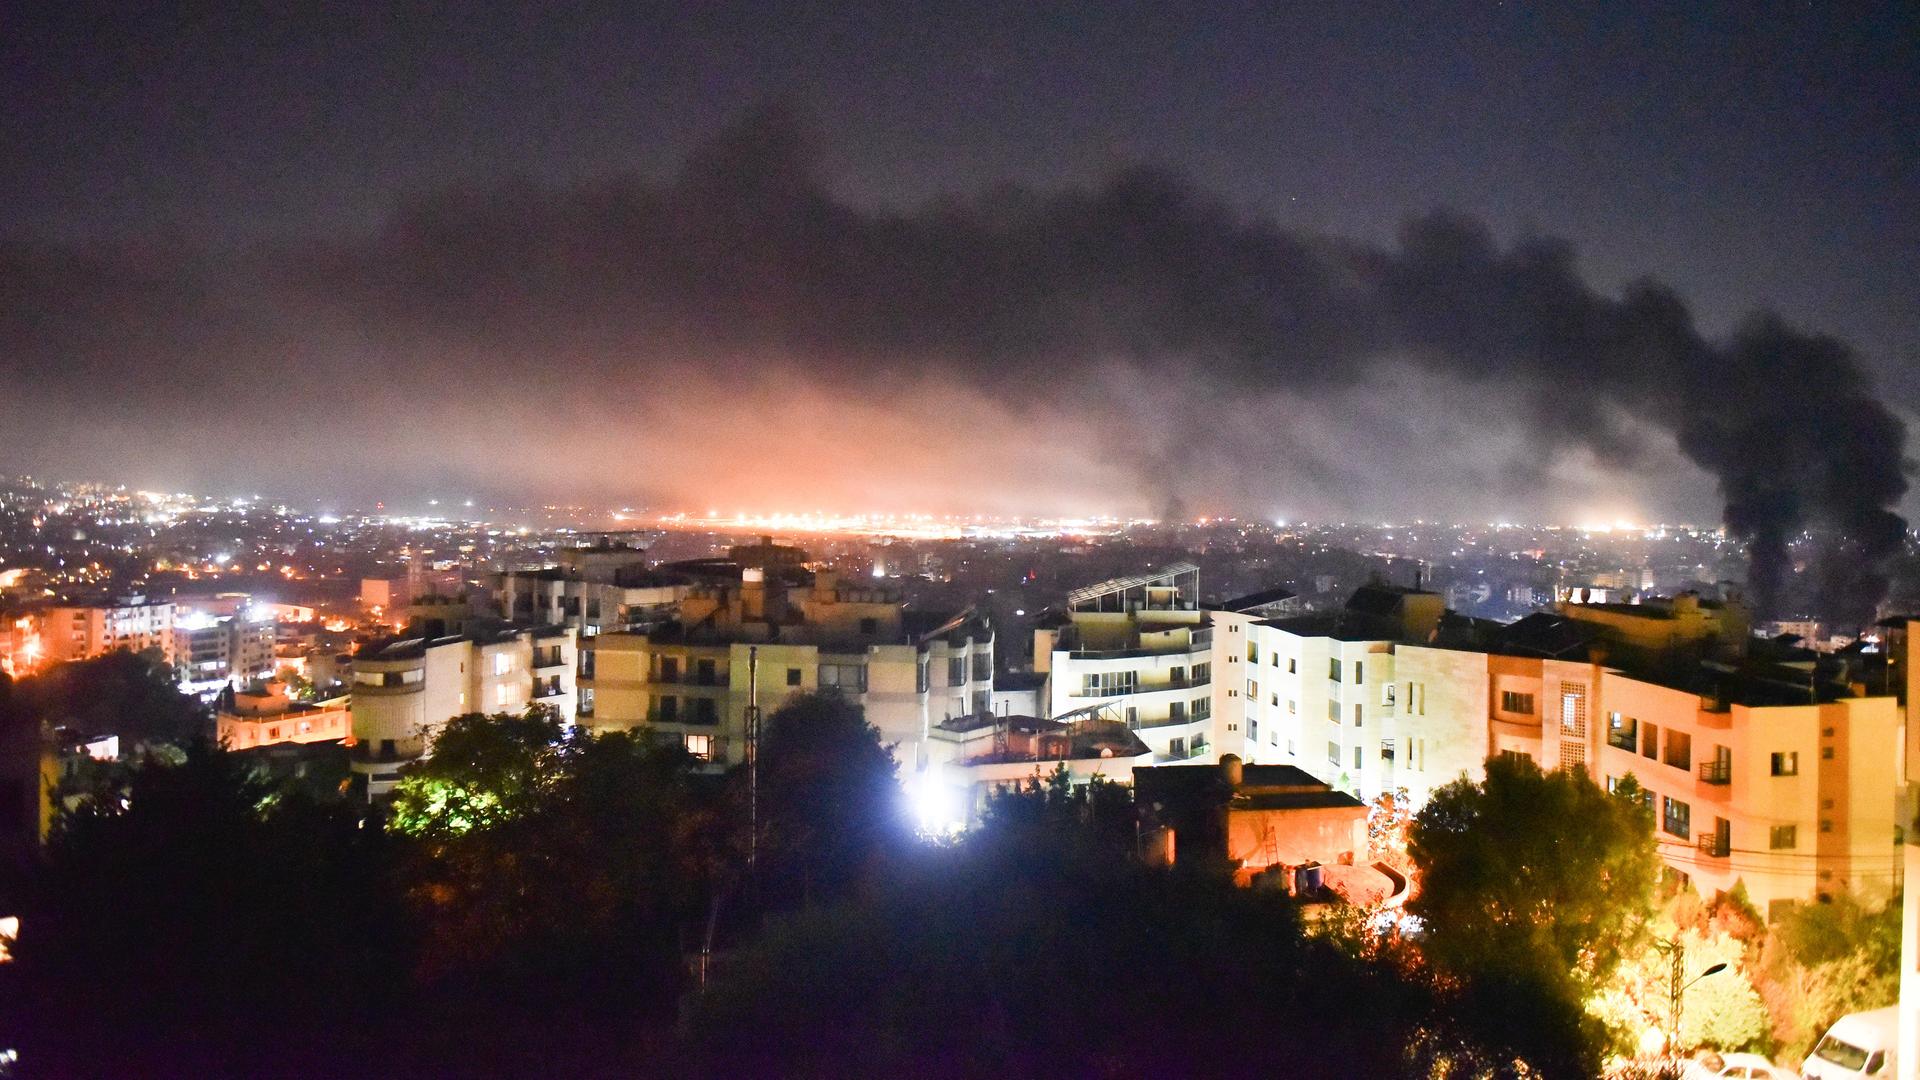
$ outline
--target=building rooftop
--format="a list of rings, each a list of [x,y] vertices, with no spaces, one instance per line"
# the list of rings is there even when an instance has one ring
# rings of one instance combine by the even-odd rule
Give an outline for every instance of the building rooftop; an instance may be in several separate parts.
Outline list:
[[[1268,810],[1337,808],[1356,809],[1366,805],[1353,795],[1336,790],[1303,770],[1291,765],[1242,765],[1239,785],[1229,785],[1226,771],[1220,766],[1176,764],[1135,768],[1133,777],[1138,801],[1144,804],[1155,802],[1170,803],[1194,800],[1224,801],[1231,809]]]
[[[1244,612],[1281,603],[1295,598],[1297,594],[1288,588],[1276,586],[1268,589],[1249,594],[1226,601],[1218,605],[1218,609],[1233,612]]]
[[[1392,640],[1391,635],[1382,635],[1377,624],[1350,618],[1346,612],[1323,612],[1318,613],[1263,620],[1259,625],[1273,628],[1302,637],[1326,637],[1341,641],[1356,642],[1361,641]]]
[[[992,682],[995,691],[1019,692],[1038,690],[1045,685],[1048,673],[1025,671],[1023,672],[997,672]]]
[[[1152,587],[1171,588],[1183,593],[1197,591],[1199,570],[1196,565],[1186,562],[1176,562],[1156,571],[1110,579],[1072,590],[1067,597],[1068,606],[1076,609],[1132,590]]]
[[[1378,582],[1371,582],[1356,589],[1344,606],[1347,611],[1361,615],[1382,616],[1397,616],[1404,606],[1404,598],[1410,596],[1430,597],[1439,595],[1429,590]]]
[[[1602,639],[1603,631],[1593,625],[1548,612],[1536,612],[1511,623],[1493,629],[1486,644],[1489,651],[1506,654],[1558,659],[1585,659],[1593,646]]]

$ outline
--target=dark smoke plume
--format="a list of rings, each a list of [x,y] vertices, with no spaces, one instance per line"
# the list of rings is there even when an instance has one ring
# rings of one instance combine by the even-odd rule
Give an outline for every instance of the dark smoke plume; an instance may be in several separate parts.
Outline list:
[[[783,370],[828,393],[884,402],[935,384],[960,386],[1016,410],[1085,405],[1100,373],[1135,372],[1161,388],[1159,441],[1119,431],[1112,447],[1165,504],[1191,476],[1195,447],[1262,437],[1209,422],[1220,404],[1286,393],[1309,400],[1404,364],[1520,399],[1534,453],[1544,460],[1573,448],[1613,465],[1643,464],[1648,429],[1671,433],[1684,455],[1719,482],[1726,526],[1748,546],[1755,605],[1770,611],[1790,570],[1789,545],[1811,531],[1820,608],[1839,623],[1864,623],[1885,589],[1884,565],[1903,540],[1904,434],[1847,345],[1757,314],[1724,342],[1703,337],[1681,298],[1654,281],[1606,296],[1586,284],[1566,243],[1543,238],[1501,246],[1482,223],[1442,213],[1412,221],[1388,249],[1283,230],[1153,171],[1127,172],[1096,188],[1041,192],[1010,187],[900,210],[867,210],[837,197],[815,174],[808,126],[778,107],[756,114],[716,138],[666,180],[626,177],[560,189],[525,184],[451,190],[408,204],[375,236],[332,245],[262,251],[225,266],[193,262],[157,272],[144,258],[95,264],[29,247],[6,252],[0,285],[14,315],[0,315],[0,373],[26,386],[30,372],[56,372],[42,393],[87,396],[126,378],[164,397],[156,382],[281,360],[316,388],[374,379],[413,388],[443,383],[598,386],[605,378],[637,379],[664,398],[691,376],[726,382]],[[164,378],[134,355],[163,358]]]

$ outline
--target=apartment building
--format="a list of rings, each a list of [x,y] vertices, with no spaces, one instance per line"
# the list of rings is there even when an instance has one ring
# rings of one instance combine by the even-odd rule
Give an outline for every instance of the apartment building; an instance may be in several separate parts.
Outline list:
[[[1157,764],[1211,763],[1228,753],[1254,763],[1277,759],[1282,737],[1272,715],[1261,712],[1257,704],[1275,692],[1262,662],[1269,653],[1258,641],[1259,626],[1297,610],[1297,598],[1286,589],[1270,589],[1215,605],[1200,602],[1198,569],[1190,563],[1177,563],[1157,571],[1099,582],[1071,592],[1065,607],[1035,628],[1035,672],[1046,679],[1039,695],[1049,716],[1094,714],[1127,726],[1149,747]]]
[[[535,704],[553,709],[562,717],[574,716],[576,637],[572,627],[531,627],[474,623],[452,636],[403,635],[364,643],[352,660],[351,706],[354,772],[365,781],[370,799],[391,793],[403,766],[429,753],[434,735],[453,717],[470,713],[518,713]]]
[[[669,618],[676,603],[687,594],[698,579],[692,574],[681,574],[666,570],[655,572],[642,566],[623,569],[612,581],[590,580],[579,570],[561,565],[533,569],[505,571],[491,576],[490,591],[499,614],[513,620],[574,627],[582,638]]]
[[[1046,702],[1048,716],[1097,715],[1133,730],[1160,762],[1212,761],[1219,752],[1214,734],[1216,634],[1237,672],[1240,656],[1225,639],[1240,640],[1241,632],[1215,626],[1200,604],[1198,567],[1180,562],[1158,571],[1103,581],[1070,592],[1065,609],[1035,627],[1035,670],[1047,675]]]
[[[306,744],[343,741],[352,733],[350,698],[344,694],[310,702],[294,701],[287,696],[285,684],[276,682],[224,695],[215,711],[217,740],[230,750],[241,751],[286,744]]]
[[[1888,895],[1898,879],[1895,840],[1900,704],[1855,662],[1753,637],[1742,605],[1690,595],[1631,604],[1565,604],[1507,625],[1459,618],[1434,593],[1375,583],[1358,590],[1340,612],[1251,621],[1215,613],[1213,639],[1244,633],[1244,666],[1223,680],[1230,656],[1213,649],[1216,725],[1210,737],[1248,763],[1292,765],[1363,800],[1403,788],[1417,806],[1446,782],[1484,777],[1484,760],[1494,754],[1526,755],[1547,768],[1575,768],[1613,788],[1631,773],[1654,805],[1661,859],[1709,893],[1742,885],[1760,908],[1851,892],[1871,900]]]
[[[142,595],[129,595],[98,604],[48,607],[40,613],[39,645],[44,663],[84,659],[121,649],[136,652],[157,650],[169,664],[176,663],[174,627],[175,605],[172,600],[149,599]]]
[[[929,720],[991,709],[994,665],[992,627],[970,610],[953,615],[910,612],[891,588],[843,582],[833,571],[808,572],[788,561],[764,567],[733,565],[728,577],[709,572],[675,604],[671,619],[636,630],[603,633],[585,640],[581,681],[581,722],[595,729],[645,729],[721,766],[744,761],[747,708],[754,702],[767,717],[793,694],[832,690],[856,700],[909,770],[923,764]]]
[[[499,615],[515,621],[574,626],[582,638],[670,618],[675,604],[705,576],[737,574],[737,564],[724,560],[697,560],[649,569],[644,546],[624,536],[581,547],[560,549],[551,565],[514,568],[491,575],[488,586]]]
[[[244,607],[229,615],[184,608],[176,612],[172,653],[184,687],[193,691],[204,691],[226,686],[238,687],[272,676],[276,666],[277,626],[270,616],[262,616]]]

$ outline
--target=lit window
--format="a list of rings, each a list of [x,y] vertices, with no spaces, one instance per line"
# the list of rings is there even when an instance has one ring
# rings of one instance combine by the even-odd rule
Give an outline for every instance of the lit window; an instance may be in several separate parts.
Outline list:
[[[689,733],[684,736],[684,742],[686,750],[691,756],[704,760],[710,760],[712,753],[712,744],[713,736],[705,734],[697,734]]]
[[[1797,752],[1776,752],[1771,754],[1771,775],[1778,777],[1785,777],[1796,776],[1798,771],[1798,757]]]

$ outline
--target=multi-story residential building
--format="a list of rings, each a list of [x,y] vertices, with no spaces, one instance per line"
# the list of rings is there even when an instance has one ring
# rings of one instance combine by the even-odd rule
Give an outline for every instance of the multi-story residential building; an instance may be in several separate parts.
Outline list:
[[[588,579],[584,571],[564,565],[502,572],[493,576],[491,583],[492,596],[500,614],[513,620],[574,627],[582,638],[670,618],[675,604],[684,597],[698,580],[695,576],[666,569],[651,571],[643,565],[623,567],[608,580]]]
[[[429,753],[434,735],[453,717],[470,713],[518,713],[533,705],[552,708],[562,717],[574,716],[576,640],[573,628],[475,624],[449,636],[404,635],[366,643],[355,655],[352,667],[352,770],[364,778],[370,798],[390,793],[403,766]]]
[[[181,610],[174,621],[172,653],[184,687],[202,691],[229,685],[237,687],[271,676],[275,669],[276,623],[243,607],[234,614],[216,615],[205,611]]]
[[[135,652],[157,650],[169,664],[176,663],[174,634],[175,604],[171,599],[160,600],[132,594],[103,604],[50,607],[41,612],[39,638],[45,661],[52,662],[83,659],[122,649]]]
[[[1160,761],[1212,760],[1218,752],[1213,736],[1215,637],[1218,631],[1199,603],[1198,567],[1179,562],[1156,572],[1108,580],[1072,591],[1063,610],[1035,628],[1035,670],[1047,675],[1046,704],[1048,716],[1097,714],[1133,730]]]
[[[970,611],[947,617],[907,611],[896,592],[884,587],[845,583],[833,571],[806,572],[788,564],[771,570],[735,566],[730,580],[709,576],[677,602],[673,619],[635,631],[602,633],[585,642],[581,686],[581,722],[597,729],[643,729],[684,744],[690,752],[721,765],[744,761],[747,707],[754,702],[766,717],[793,694],[832,689],[862,703],[867,717],[910,769],[921,764],[930,717],[950,717],[991,708],[994,664],[992,627]]]
[[[259,688],[225,695],[215,713],[218,741],[229,749],[239,751],[285,744],[305,744],[342,741],[350,735],[352,728],[349,698],[345,694],[311,702],[293,701],[287,695],[284,683],[271,683]]]
[[[1568,605],[1503,626],[1445,617],[1417,594],[1406,594],[1426,614],[1367,630],[1313,617],[1260,625],[1253,631],[1285,668],[1314,672],[1298,685],[1303,719],[1291,763],[1364,798],[1405,788],[1416,805],[1453,778],[1481,779],[1488,755],[1523,754],[1547,768],[1576,768],[1611,788],[1632,774],[1654,806],[1661,859],[1708,894],[1742,885],[1757,906],[1812,900],[1842,892],[1884,898],[1895,884],[1896,767],[1901,715],[1893,695],[1868,696],[1856,673],[1804,650],[1750,639],[1738,603],[1716,604],[1691,596],[1634,605]],[[1291,702],[1296,683],[1285,680],[1281,700]]]
[[[1265,654],[1255,638],[1256,629],[1271,616],[1293,610],[1293,594],[1276,588],[1213,606],[1200,603],[1198,571],[1191,563],[1177,563],[1155,572],[1101,582],[1071,592],[1066,607],[1035,630],[1035,670],[1047,677],[1042,697],[1051,717],[1091,711],[1132,728],[1160,763],[1210,763],[1226,752],[1254,761],[1269,759],[1258,750],[1278,737],[1278,729],[1264,724],[1253,704],[1274,691],[1260,660]]]

